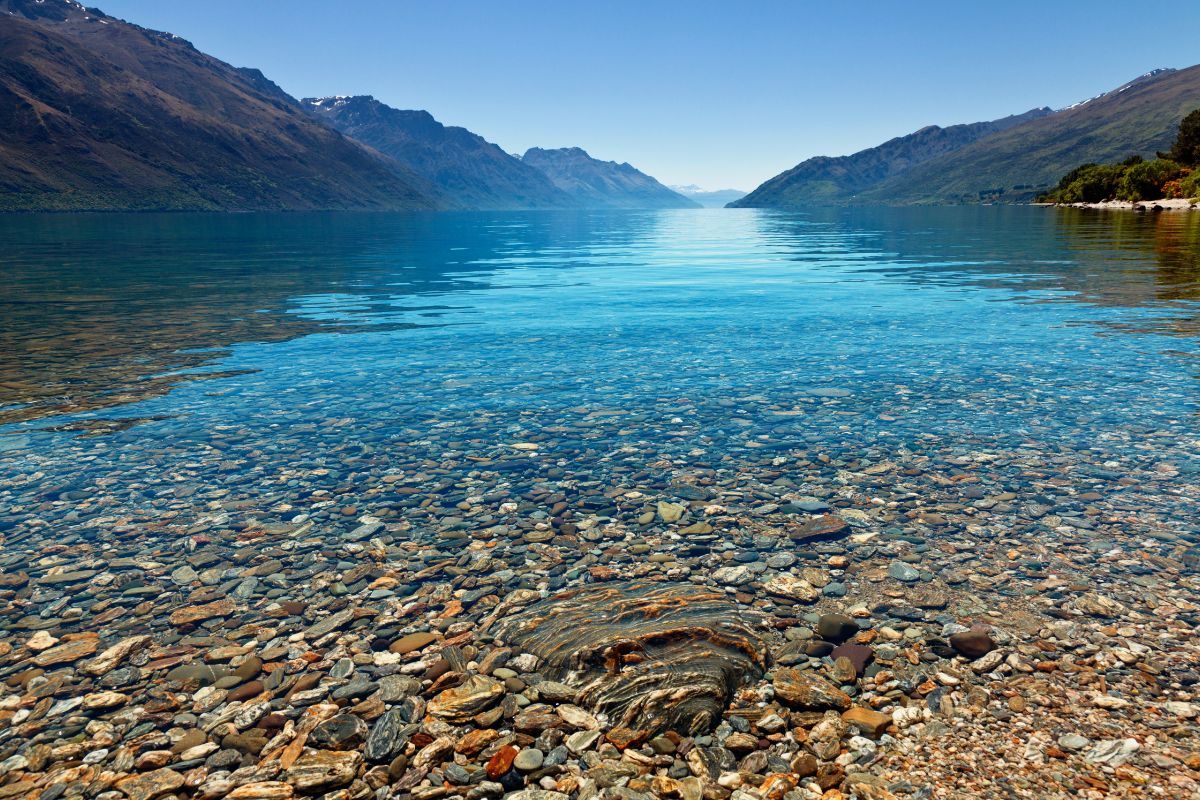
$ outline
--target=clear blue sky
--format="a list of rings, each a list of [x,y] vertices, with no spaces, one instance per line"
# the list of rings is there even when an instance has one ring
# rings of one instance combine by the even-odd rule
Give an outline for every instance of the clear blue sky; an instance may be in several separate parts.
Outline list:
[[[1200,62],[1200,2],[1065,0],[786,2],[633,1],[483,2],[463,0],[88,0],[112,15],[182,36],[201,49],[239,66],[255,66],[293,95],[370,94],[395,107],[426,109],[444,123],[465,126],[515,153],[532,146],[582,146],[598,158],[629,162],[667,183],[746,189],[812,155],[849,153],[925,126],[990,119],[1040,106],[1064,107],[1160,66],[1183,67]]]

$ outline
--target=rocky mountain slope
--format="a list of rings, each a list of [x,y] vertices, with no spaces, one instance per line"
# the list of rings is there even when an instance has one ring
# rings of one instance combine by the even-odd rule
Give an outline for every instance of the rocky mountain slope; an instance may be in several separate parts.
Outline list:
[[[309,112],[340,132],[369,146],[405,165],[432,182],[465,207],[480,209],[519,209],[564,208],[578,205],[577,201],[552,183],[546,175],[478,135],[462,127],[444,126],[426,111],[393,109],[370,96],[307,98],[302,103]]]
[[[531,148],[522,157],[523,162],[543,172],[559,188],[574,198],[581,206],[601,208],[696,208],[699,204],[668,188],[650,176],[641,172],[629,164],[594,159],[585,151],[577,147],[556,149]]]
[[[1200,105],[1200,70],[1200,66],[1179,70],[1157,69],[1114,89],[1056,112],[1045,108],[990,122],[941,128],[933,126],[847,157],[814,157],[771,179],[732,206],[789,208],[818,204],[948,204],[990,202],[1027,202],[1055,185],[1063,174],[1082,163],[1119,161],[1132,153],[1152,158],[1155,152],[1169,147],[1181,118]]]
[[[891,178],[902,174],[927,161],[958,150],[986,136],[1053,113],[1048,107],[997,120],[942,127],[931,125],[910,134],[892,139],[880,145],[847,156],[810,158],[764,183],[744,198],[730,203],[731,207],[792,207],[831,203],[840,204],[852,201],[858,194]]]
[[[0,0],[0,210],[88,210],[431,209],[452,206],[429,182],[308,117],[299,104],[256,70],[238,69],[201,52],[177,36],[141,28],[67,0]]]
[[[1150,158],[1158,151],[1167,149],[1174,139],[1179,122],[1190,111],[1200,106],[1200,65],[1180,70],[1158,70],[1092,99],[979,140],[955,152],[928,161],[902,175],[875,186],[858,198],[859,202],[911,204],[920,203],[954,203],[988,201],[1025,202],[1055,185],[1066,172],[1081,164],[1115,162],[1135,153]]]

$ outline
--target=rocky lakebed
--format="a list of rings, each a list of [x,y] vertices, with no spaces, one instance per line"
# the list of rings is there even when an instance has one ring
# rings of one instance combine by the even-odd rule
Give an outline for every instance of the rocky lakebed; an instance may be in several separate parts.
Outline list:
[[[0,489],[0,503],[26,521],[7,533],[2,564],[0,798],[101,800],[446,797],[557,800],[592,797],[769,800],[850,797],[1189,797],[1200,791],[1200,599],[1196,542],[1162,510],[1193,507],[1197,498],[1172,494],[1178,475],[1164,464],[1087,465],[1075,453],[1001,452],[944,446],[861,456],[828,448],[743,459],[667,458],[652,448],[589,454],[587,439],[624,418],[597,409],[537,440],[494,444],[414,442],[384,458],[369,446],[343,445],[273,477],[268,514],[251,509],[230,490],[257,453],[234,435],[211,458],[158,481],[110,468],[98,483],[125,487],[120,499],[74,485],[46,486],[36,469]],[[548,465],[564,451],[603,462],[605,478],[585,480]],[[87,536],[65,530],[83,514],[90,520]]]

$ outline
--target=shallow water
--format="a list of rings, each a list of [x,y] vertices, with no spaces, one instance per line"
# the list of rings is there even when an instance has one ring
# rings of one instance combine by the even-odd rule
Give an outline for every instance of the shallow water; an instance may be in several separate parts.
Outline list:
[[[0,275],[0,482],[0,519],[8,530],[55,523],[77,534],[114,516],[153,518],[170,508],[166,534],[196,525],[216,499],[244,526],[327,518],[351,528],[361,514],[400,514],[420,525],[434,520],[411,498],[436,500],[448,515],[470,492],[454,483],[490,466],[500,472],[483,485],[516,495],[545,483],[579,482],[602,495],[641,470],[665,479],[696,468],[735,471],[825,452],[870,463],[935,448],[942,456],[1021,451],[1114,481],[1155,464],[1169,464],[1171,500],[1146,503],[1169,517],[1196,498],[1197,333],[1200,323],[1200,219],[1195,215],[1096,214],[1035,207],[780,213],[720,210],[574,214],[49,216],[2,219]],[[1012,491],[1022,491],[1019,469],[1000,477]],[[1190,532],[1192,523],[1176,518],[1166,524]]]

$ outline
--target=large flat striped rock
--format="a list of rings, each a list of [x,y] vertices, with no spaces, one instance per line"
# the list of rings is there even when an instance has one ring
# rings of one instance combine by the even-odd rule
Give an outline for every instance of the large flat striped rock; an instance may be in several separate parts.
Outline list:
[[[652,736],[670,730],[689,735],[707,731],[719,721],[738,685],[761,676],[768,666],[768,630],[762,616],[729,600],[723,592],[690,584],[634,581],[593,585],[555,594],[500,622],[495,633],[505,644],[540,657],[544,662],[538,671],[577,690],[576,704],[608,716],[609,723]]]

